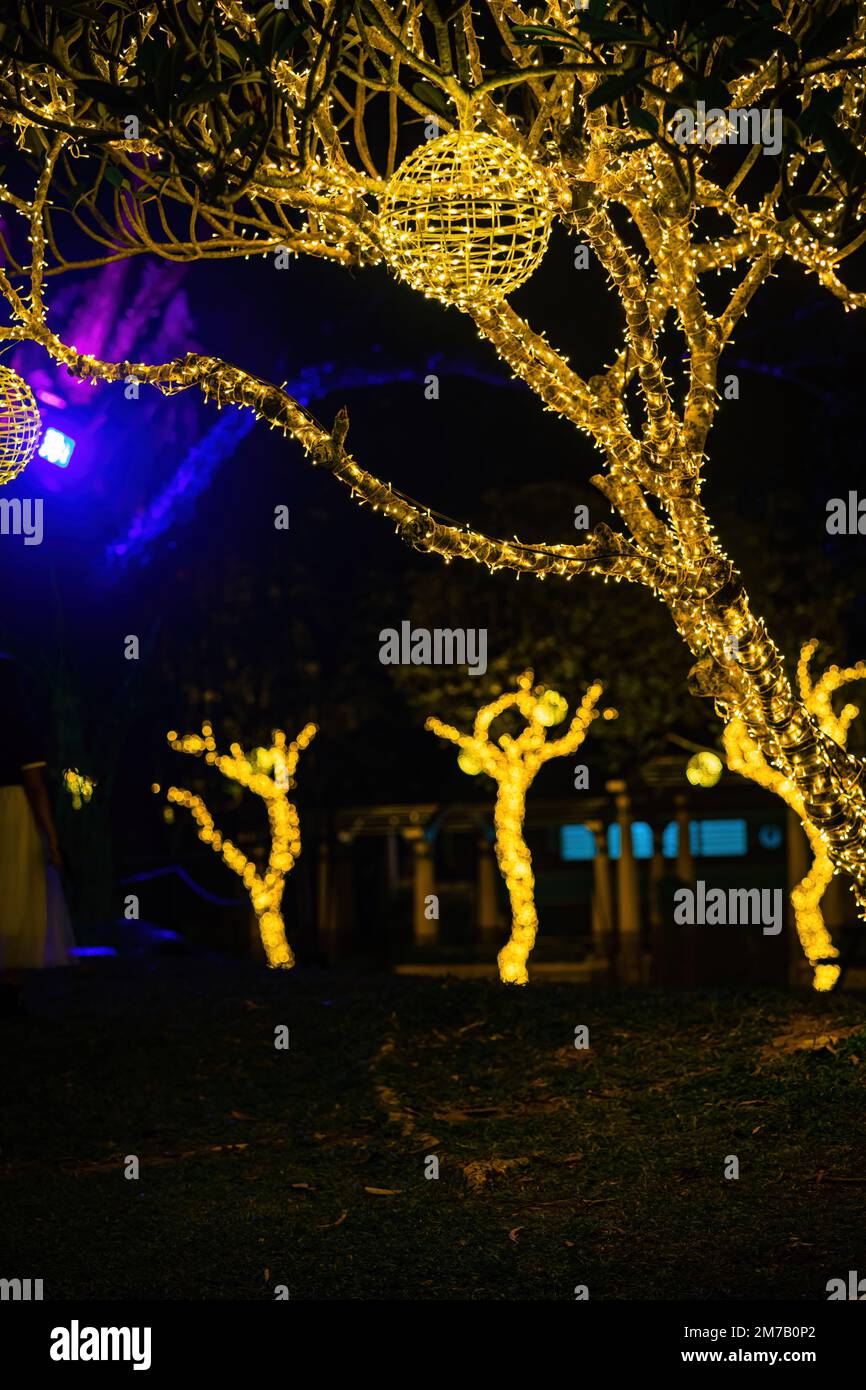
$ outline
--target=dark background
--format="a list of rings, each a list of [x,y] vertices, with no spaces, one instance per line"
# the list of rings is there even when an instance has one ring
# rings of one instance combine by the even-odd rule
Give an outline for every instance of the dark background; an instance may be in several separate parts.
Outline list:
[[[181,858],[196,842],[185,817],[167,827],[152,782],[192,784],[198,769],[166,747],[165,733],[213,720],[219,742],[264,743],[275,724],[293,731],[313,717],[322,730],[300,765],[298,803],[326,823],[337,807],[355,803],[483,797],[486,789],[458,773],[454,754],[422,729],[425,714],[467,718],[467,685],[448,672],[386,669],[379,662],[379,631],[408,618],[425,626],[487,627],[491,672],[477,684],[478,702],[529,663],[573,703],[596,675],[621,718],[592,730],[603,771],[635,780],[654,753],[671,751],[670,732],[713,746],[720,732],[710,707],[685,691],[691,659],[662,607],[645,591],[588,578],[545,584],[416,554],[399,541],[386,519],[356,505],[331,477],[315,471],[294,444],[186,393],[165,399],[150,388],[128,401],[121,386],[80,386],[31,345],[3,354],[38,392],[65,400],[64,408],[41,402],[43,420],[77,439],[66,471],[37,458],[3,495],[45,498],[45,543],[27,548],[19,536],[0,537],[0,645],[20,657],[52,744],[52,771],[76,766],[99,780],[94,800],[75,816],[59,792],[66,838],[87,878],[101,878],[105,910],[116,910],[115,879],[135,866]],[[173,266],[142,258],[48,284],[51,321],[65,339],[105,357],[158,361],[197,348],[288,386],[326,424],[344,403],[351,414],[350,447],[362,465],[439,511],[497,535],[574,543],[573,508],[588,504],[591,523],[612,519],[607,502],[586,482],[601,462],[590,444],[510,376],[468,318],[412,293],[379,268],[353,272],[305,260],[278,271],[272,259]],[[826,535],[827,500],[856,488],[860,472],[860,403],[864,353],[859,323],[796,267],[785,267],[762,291],[721,365],[739,378],[739,400],[722,400],[710,443],[705,500],[724,547],[742,569],[756,609],[791,659],[807,636],[822,638],[824,661],[856,659],[866,652],[861,540]],[[611,361],[620,333],[617,305],[597,264],[576,271],[569,239],[555,233],[544,264],[513,302],[587,376]],[[570,768],[552,763],[539,778],[537,795],[567,795]],[[254,818],[259,808],[236,810],[213,783],[211,808]],[[663,342],[675,382],[682,367],[679,339]],[[133,633],[142,641],[140,661],[124,660],[124,638]],[[274,507],[290,507],[290,531],[274,530]],[[439,376],[439,400],[424,399],[427,374]],[[730,275],[707,295],[730,293]]]

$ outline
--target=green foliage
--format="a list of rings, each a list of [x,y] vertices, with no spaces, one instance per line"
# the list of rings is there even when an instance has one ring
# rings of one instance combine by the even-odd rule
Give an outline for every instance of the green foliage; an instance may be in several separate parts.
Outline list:
[[[833,196],[816,200],[791,192],[785,208],[800,220],[805,211],[827,210],[844,200],[845,212],[832,229],[808,222],[809,233],[821,240],[842,244],[850,235],[866,188],[866,160],[836,117],[842,92],[818,89],[804,102],[803,77],[837,73],[847,64],[839,52],[854,36],[858,6],[827,1],[803,7],[797,16],[796,37],[785,30],[782,6],[759,0],[714,0],[628,0],[606,8],[613,17],[602,18],[603,5],[576,11],[579,36],[549,24],[515,25],[514,36],[544,62],[585,63],[606,74],[586,99],[587,110],[608,109],[614,123],[648,133],[685,164],[690,178],[697,155],[694,148],[676,149],[664,131],[677,110],[696,110],[700,101],[708,108],[731,109],[733,83],[773,62],[776,70],[760,97],[762,109],[779,110],[784,116],[784,142],[778,158],[783,170],[795,154],[814,160],[825,156],[839,180]]]
[[[138,116],[142,136],[161,151],[160,170],[178,183],[165,189],[169,198],[194,189],[226,208],[254,177],[268,179],[288,150],[286,112],[299,121],[302,163],[308,156],[309,119],[326,91],[342,84],[347,92],[359,80],[358,53],[367,36],[388,27],[382,14],[366,4],[329,9],[293,3],[286,10],[265,4],[256,11],[184,0],[159,5],[155,23],[149,9],[119,0],[49,0],[38,6],[19,0],[0,24],[0,114],[21,111],[22,80],[31,72],[53,71],[74,94],[75,118],[47,122],[35,159],[41,158],[54,129],[66,128],[106,155],[85,172],[66,167],[57,192],[74,201],[86,176],[91,204],[122,152],[105,148],[122,137],[124,119]],[[796,153],[816,162],[827,161],[837,180],[832,196],[845,207],[833,227],[806,221],[811,234],[838,245],[847,240],[866,187],[866,163],[839,118],[832,93],[819,90],[804,99],[804,77],[836,76],[849,65],[842,51],[854,34],[857,6],[830,0],[796,6],[791,20],[784,6],[763,0],[596,0],[575,12],[571,31],[545,21],[511,25],[512,40],[526,48],[529,63],[604,74],[586,102],[589,110],[607,108],[614,125],[635,132],[638,145],[655,139],[680,161],[691,184],[698,155],[693,148],[677,149],[664,131],[675,110],[705,104],[729,109],[733,84],[769,65],[770,81],[762,85],[761,106],[783,112],[785,140],[778,160],[783,170]],[[454,84],[473,89],[465,64],[455,76],[447,62],[439,74],[424,65],[405,89],[412,102],[438,117],[454,120]],[[504,82],[498,93],[517,129],[527,129],[537,110],[523,80],[510,86],[518,69],[509,56],[503,69],[485,64],[484,78]],[[462,4],[437,5],[427,11],[447,47],[461,52]],[[786,210],[801,219],[819,207],[792,191]],[[290,92],[277,74],[281,61],[303,76],[302,88]],[[384,90],[390,79],[373,60],[372,81]],[[475,19],[483,39],[493,23],[484,10]],[[238,15],[256,19],[256,36]]]

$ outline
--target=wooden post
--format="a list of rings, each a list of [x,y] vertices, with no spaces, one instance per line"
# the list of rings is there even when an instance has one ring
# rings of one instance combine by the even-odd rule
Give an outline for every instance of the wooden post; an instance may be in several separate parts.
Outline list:
[[[424,947],[435,946],[439,938],[438,916],[428,916],[428,899],[435,895],[433,847],[419,828],[403,832],[412,845],[413,855],[413,937],[416,945]]]
[[[623,781],[616,781],[607,783],[607,790],[615,794],[615,802],[620,833],[620,853],[617,866],[619,946],[618,951],[618,974],[621,981],[627,984],[640,984],[642,979],[642,953],[639,885],[637,866],[632,844],[630,799]]]
[[[497,895],[497,879],[498,871],[492,844],[487,834],[481,834],[477,841],[478,858],[477,862],[476,923],[481,941],[488,941],[499,933],[502,927]]]
[[[614,947],[613,914],[609,859],[604,824],[600,821],[591,821],[586,823],[595,838],[595,853],[593,861],[592,936],[594,958],[605,963],[609,971],[613,968]]]
[[[695,868],[691,848],[688,802],[684,794],[680,793],[675,796],[675,813],[678,830],[678,844],[676,862],[676,874],[685,887],[693,887],[695,879]]]
[[[649,913],[651,946],[650,977],[651,983],[660,984],[664,978],[669,964],[664,959],[664,945],[665,939],[661,887],[665,872],[663,852],[663,840],[664,826],[653,819],[651,825],[653,850],[649,876]]]
[[[678,831],[678,842],[676,862],[676,876],[683,887],[695,888],[695,868],[691,848],[688,801],[684,794],[680,793],[675,796],[675,812]],[[683,949],[684,953],[683,966],[683,980],[686,985],[694,986],[697,982],[698,971],[696,927],[692,925],[683,927],[684,934]]]
[[[337,954],[336,925],[336,898],[332,877],[331,849],[327,839],[323,837],[318,844],[317,869],[317,930],[320,949],[327,960],[333,962]]]

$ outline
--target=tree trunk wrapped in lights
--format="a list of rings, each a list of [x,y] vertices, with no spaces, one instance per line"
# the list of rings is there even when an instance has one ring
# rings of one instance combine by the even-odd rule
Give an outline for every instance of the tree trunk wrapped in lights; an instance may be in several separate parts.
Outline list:
[[[789,776],[770,765],[742,719],[734,718],[725,728],[723,738],[729,768],[747,777],[781,797],[801,820],[814,856],[812,865],[803,880],[793,888],[791,895],[798,935],[806,958],[813,969],[814,988],[822,993],[832,989],[839,977],[838,952],[824,921],[820,903],[836,871],[823,838],[808,816],[801,791]],[[851,723],[860,711],[856,705],[847,703],[837,716],[832,705],[832,694],[845,685],[866,677],[866,661],[847,668],[831,665],[817,681],[813,681],[809,666],[819,643],[813,639],[802,646],[797,673],[800,696],[806,708],[826,736],[844,750]]]
[[[228,754],[218,754],[211,724],[204,722],[201,735],[168,733],[168,740],[173,750],[203,757],[208,764],[264,801],[268,813],[271,847],[264,872],[230,840],[219,831],[202,797],[176,785],[167,789],[168,800],[189,810],[199,828],[199,838],[213,849],[242,880],[251,898],[269,966],[291,968],[295,958],[286,937],[282,908],[285,880],[301,853],[300,825],[297,809],[287,793],[296,785],[294,778],[300,753],[310,744],[318,728],[309,722],[290,743],[282,730],[274,730],[271,746],[248,755],[238,743],[231,744]]]
[[[598,713],[595,707],[604,687],[597,681],[590,685],[565,734],[548,742],[548,729],[565,718],[568,704],[558,692],[533,685],[534,673],[529,669],[518,678],[517,689],[503,694],[478,710],[471,735],[464,733],[434,717],[427,718],[425,728],[460,747],[459,766],[469,775],[486,772],[497,784],[494,818],[496,856],[509,893],[512,915],[511,936],[497,957],[502,981],[521,985],[528,982],[527,960],[535,942],[538,926],[531,855],[523,834],[526,794],[542,765],[551,759],[573,753],[583,742]],[[492,739],[491,724],[513,709],[526,721],[526,726],[516,737],[506,732]]]
[[[416,0],[314,0],[253,12],[238,0],[141,7],[105,0],[93,14],[21,2],[4,33],[0,115],[35,172],[32,192],[3,186],[5,265],[0,282],[11,316],[0,337],[34,340],[78,376],[115,382],[131,377],[169,393],[193,386],[214,402],[248,406],[394,524],[400,536],[420,550],[540,577],[588,574],[645,585],[663,602],[694,657],[692,688],[711,699],[725,726],[739,722],[769,768],[797,791],[804,823],[866,910],[866,786],[862,761],[841,747],[791,685],[780,652],[751,606],[737,569],[721,549],[701,499],[708,436],[717,410],[719,363],[757,292],[786,257],[850,310],[866,304],[841,278],[841,264],[865,243],[866,5],[794,0],[779,9],[750,0],[675,9],[672,21],[650,0],[621,0],[580,8],[546,0],[530,9],[484,0],[473,9]],[[78,266],[63,250],[65,217],[93,244],[89,266],[146,251],[180,261],[289,251],[361,268],[385,260],[414,289],[457,306],[540,401],[593,441],[604,463],[593,481],[622,521],[619,531],[599,523],[582,545],[530,544],[448,522],[366,469],[348,453],[346,413],[326,427],[278,387],[212,357],[192,355],[159,365],[101,361],[61,341],[46,321],[45,278]],[[586,380],[504,298],[541,260],[553,220],[581,239],[603,268],[622,316],[622,341],[612,361]],[[726,109],[711,111],[713,134],[705,126],[707,92]],[[683,391],[672,388],[671,373],[684,362]]]

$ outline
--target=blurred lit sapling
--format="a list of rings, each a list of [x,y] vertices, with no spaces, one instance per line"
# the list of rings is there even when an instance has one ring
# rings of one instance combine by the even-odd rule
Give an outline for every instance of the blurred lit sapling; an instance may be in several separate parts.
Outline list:
[[[211,724],[205,721],[200,735],[169,733],[167,738],[173,750],[202,757],[229,779],[262,799],[267,807],[271,841],[270,852],[264,872],[231,841],[220,833],[202,797],[182,788],[170,785],[166,794],[169,802],[188,808],[196,822],[200,839],[211,847],[245,883],[257,918],[269,966],[291,968],[295,959],[287,940],[282,908],[285,881],[302,851],[298,811],[287,793],[296,785],[294,778],[300,754],[317,734],[317,725],[308,723],[290,743],[285,733],[275,729],[270,748],[257,748],[250,754],[234,742],[227,754],[218,754]]]
[[[808,816],[801,791],[785,772],[770,766],[742,720],[734,719],[726,727],[723,738],[729,767],[780,796],[801,820],[813,853],[813,863],[808,873],[790,893],[798,935],[805,955],[813,969],[813,988],[822,992],[832,989],[839,977],[838,952],[827,929],[820,906],[821,900],[835,873],[827,838]],[[802,646],[797,673],[800,693],[806,707],[824,732],[842,748],[846,746],[849,727],[860,711],[858,706],[847,702],[837,716],[832,705],[832,695],[843,686],[866,677],[866,661],[844,669],[832,664],[817,681],[813,681],[809,667],[819,643],[813,638]]]
[[[94,779],[74,768],[66,768],[63,773],[63,783],[71,798],[73,810],[80,810],[83,804],[87,803],[91,800],[96,784]]]
[[[595,707],[604,687],[598,681],[590,685],[565,734],[548,743],[548,729],[566,719],[568,703],[560,693],[533,685],[534,673],[528,669],[518,678],[516,690],[507,692],[478,711],[471,734],[466,734],[432,716],[426,720],[426,729],[459,746],[458,765],[468,776],[484,772],[497,783],[494,819],[496,856],[508,890],[512,913],[511,937],[497,956],[501,980],[522,985],[528,982],[527,960],[534,944],[538,927],[531,854],[523,834],[526,794],[541,766],[552,758],[568,755],[580,746],[598,712]],[[491,736],[492,723],[513,709],[526,721],[526,727],[515,737],[505,731],[494,740]]]

